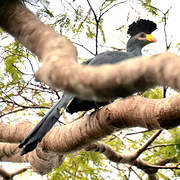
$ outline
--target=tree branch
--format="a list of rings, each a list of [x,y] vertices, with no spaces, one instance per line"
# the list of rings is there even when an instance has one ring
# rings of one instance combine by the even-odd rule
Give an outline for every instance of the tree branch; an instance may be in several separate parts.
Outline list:
[[[135,152],[135,157],[133,158],[137,159],[147,148],[160,134],[162,131],[162,129],[159,130],[155,133],[154,134],[144,145]]]
[[[144,61],[141,61],[142,58],[135,58],[135,59],[123,62],[117,65],[106,65],[95,67],[86,66],[75,63],[77,56],[76,50],[70,41],[56,33],[37,19],[33,14],[17,1],[12,1],[8,0],[4,5],[4,12],[0,13],[1,20],[0,25],[3,29],[10,33],[29,49],[39,57],[43,62],[42,66],[36,74],[36,77],[41,80],[52,86],[63,89],[86,99],[102,100],[106,100],[117,97],[126,97],[137,91],[143,91],[150,87],[158,85],[167,85],[180,90],[180,57],[170,53],[166,53],[150,57],[144,58]]]
[[[124,128],[137,127],[141,127],[150,129],[169,128],[175,127],[180,124],[179,117],[180,119],[180,96],[176,96],[171,98],[161,99],[148,99],[138,96],[133,96],[126,99],[120,99],[102,108],[71,123],[64,126],[55,126],[45,137],[39,145],[49,151],[57,152],[61,153],[72,152],[82,148],[106,136],[112,134],[116,130],[120,130]],[[14,125],[7,125],[2,123],[0,126],[0,139],[2,139],[6,142],[19,142],[23,140],[30,132],[33,128],[32,124],[27,122]],[[149,116],[146,116],[148,112]],[[13,135],[16,134],[16,137]]]
[[[53,169],[58,167],[63,163],[66,156],[66,155],[57,154],[50,152],[43,151],[41,148],[37,148],[33,151],[23,156],[20,155],[20,149],[18,148],[18,144],[12,143],[0,143],[0,153],[1,161],[8,162],[17,162],[15,163],[29,162],[31,165],[34,171],[39,173],[42,174],[46,174],[52,170]],[[18,173],[20,173],[24,170],[20,170],[8,175],[14,176]]]
[[[175,143],[173,144],[160,144],[151,146],[146,149],[148,150],[153,149],[158,147],[162,147],[175,146],[180,145],[180,144]]]
[[[160,167],[160,169],[180,169],[179,167],[175,166],[163,166],[166,164],[170,162],[172,160],[170,159],[166,159],[161,161],[156,165],[152,165],[142,160],[136,156],[137,152],[133,153],[121,155],[121,154],[116,152],[109,146],[103,143],[98,142],[90,145],[85,148],[86,151],[93,151],[98,152],[103,154],[111,161],[121,163],[127,163],[127,164],[135,166],[146,172],[146,173],[151,175],[156,173]],[[154,134],[153,136],[155,136]],[[156,134],[157,136],[157,133]]]
[[[22,173],[26,171],[32,167],[24,167],[26,168],[22,168],[12,173],[8,173],[7,171],[2,168],[0,168],[0,176],[2,176],[4,180],[9,180],[13,178],[13,177]]]
[[[170,98],[162,99],[150,99],[144,98],[140,96],[133,96],[126,99],[121,99],[117,100],[110,104],[104,107],[69,124],[62,126],[56,126],[49,131],[47,135],[43,138],[41,142],[33,153],[37,154],[37,152],[42,153],[49,152],[57,153],[62,155],[68,153],[84,148],[98,140],[116,131],[124,128],[137,127],[142,127],[150,129],[167,128],[174,127],[180,124],[180,96],[175,96]],[[107,149],[102,146],[102,148],[96,148],[99,152],[99,149],[110,159],[116,162],[126,163],[130,163],[134,162],[133,166],[134,165],[141,169],[145,169],[150,168],[154,169],[161,168],[165,168],[167,167],[156,165],[150,165],[143,161],[137,158],[158,135],[162,131],[160,130],[153,135],[147,143],[141,147],[139,151],[129,155],[122,155],[115,152],[111,152],[111,149]],[[18,143],[24,139],[34,127],[30,122],[25,122],[13,125],[9,125],[2,123],[0,125],[0,139],[3,139],[3,142]],[[6,161],[9,160],[7,155],[11,152],[14,152],[13,148],[18,148],[16,143],[14,147],[12,144],[12,150],[5,151],[6,156]],[[166,168],[174,169],[174,166]],[[44,173],[42,169],[37,171]],[[17,161],[17,156],[15,156],[15,160]],[[8,150],[7,147],[2,149]],[[24,156],[22,157],[26,158],[29,156]],[[5,161],[4,157],[2,160]],[[12,156],[10,160],[12,161]],[[29,158],[29,162],[31,162]],[[39,164],[37,167],[39,168]],[[177,169],[180,167],[176,167]]]
[[[158,130],[144,145],[135,152],[128,155],[122,155],[116,152],[109,146],[103,143],[98,142],[98,143],[91,144],[84,149],[88,151],[93,151],[102,153],[110,160],[114,162],[118,162],[131,163],[129,164],[133,165],[134,161],[139,157],[142,152],[146,150],[146,149],[157,137],[161,132],[163,130]]]

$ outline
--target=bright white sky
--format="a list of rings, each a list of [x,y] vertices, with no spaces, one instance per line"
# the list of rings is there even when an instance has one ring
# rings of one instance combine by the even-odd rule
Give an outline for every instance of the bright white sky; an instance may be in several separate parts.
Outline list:
[[[123,25],[129,26],[128,25],[137,20],[139,15],[141,18],[148,19],[152,20],[158,24],[158,28],[153,34],[158,40],[158,42],[148,46],[147,49],[150,49],[147,54],[156,54],[162,52],[164,52],[166,48],[165,45],[163,27],[163,23],[159,23],[161,18],[157,17],[152,17],[151,15],[147,15],[147,12],[143,10],[140,5],[136,5],[137,11],[133,10],[130,6],[124,5],[119,5],[114,8],[107,13],[104,17],[105,21],[104,24],[104,28],[107,39],[106,47],[111,47],[111,46],[119,48],[125,48],[125,46],[120,42],[120,38],[127,42],[127,36],[120,37],[121,33],[119,31],[115,30]],[[180,43],[180,12],[179,14],[180,8],[180,0],[155,0],[154,6],[164,12],[166,12],[170,6],[172,6],[167,24],[167,28],[168,42],[173,41],[173,47],[176,43]],[[60,1],[56,0],[51,0],[51,7],[55,12],[57,16],[62,10],[60,6]],[[89,58],[93,56],[82,49],[78,47],[78,52],[80,57]],[[89,8],[86,0],[75,0],[78,2],[86,9],[88,10]],[[100,5],[102,1],[98,1],[90,0],[91,4],[94,9]],[[40,176],[34,176],[29,177],[22,176],[22,179],[45,179]],[[14,171],[14,168],[10,167],[8,162],[6,165],[4,164],[5,169],[10,171]],[[87,40],[87,46],[93,49],[94,44],[90,44]],[[133,2],[138,2],[135,0],[129,0],[127,3],[132,5]],[[177,49],[173,48],[169,51],[173,51],[177,53]],[[130,13],[129,22],[128,20],[128,24],[126,18],[127,20],[128,13]],[[101,48],[100,51],[101,52],[106,50],[106,48]],[[12,166],[18,168],[19,170],[19,166]],[[14,179],[21,179],[18,177]],[[82,40],[86,42],[86,39]]]
[[[129,0],[127,4],[122,4],[115,7],[106,14],[104,16],[105,21],[104,22],[104,26],[105,34],[107,38],[107,43],[104,45],[107,47],[112,47],[124,48],[124,46],[120,41],[120,39],[126,42],[127,40],[128,39],[124,36],[122,37],[120,33],[117,29],[123,25],[127,26],[138,19],[138,16],[142,17],[140,18],[148,19],[152,20],[157,23],[158,27],[158,28],[154,33],[153,31],[154,36],[158,39],[158,42],[154,44],[150,44],[148,48],[149,49],[153,49],[153,54],[156,54],[165,51],[166,49],[164,38],[164,36],[163,23],[159,23],[161,19],[161,17],[152,17],[150,13],[149,15],[139,4],[138,6],[137,0]],[[180,2],[179,0],[154,0],[154,6],[159,9],[163,12],[165,12],[171,7],[172,7],[169,14],[169,18],[167,22],[167,30],[168,42],[172,41],[174,45],[179,42],[180,42],[180,34],[179,30],[180,26],[180,16],[179,12]],[[54,9],[57,14],[63,10],[60,7],[60,1],[58,5],[57,0],[51,0],[51,8]],[[102,4],[102,0],[95,1],[91,0],[90,0],[91,6],[92,4],[93,9],[97,10],[100,5]],[[76,0],[77,4],[78,3],[86,9],[89,10],[89,7],[86,1],[87,0]],[[92,56],[92,55],[84,53],[81,48],[77,47],[78,48],[79,56],[88,58]],[[88,43],[88,40],[86,44],[91,49],[93,49],[94,45],[93,43]],[[102,48],[101,47],[100,52],[105,51],[108,49],[106,48]],[[136,5],[134,8],[136,8],[136,11],[135,11],[132,6],[134,2]],[[127,18],[128,14],[130,14],[129,19],[127,24]],[[174,51],[177,53],[174,49],[173,47],[170,51]],[[86,37],[83,38],[86,39]]]

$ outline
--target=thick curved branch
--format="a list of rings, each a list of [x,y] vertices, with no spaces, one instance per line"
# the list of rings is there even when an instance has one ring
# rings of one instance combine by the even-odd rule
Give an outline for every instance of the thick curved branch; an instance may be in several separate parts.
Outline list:
[[[116,65],[104,65],[96,67],[85,66],[72,63],[62,65],[58,60],[55,64],[55,61],[50,61],[42,67],[37,74],[42,80],[47,82],[46,79],[46,75],[47,71],[51,77],[51,82],[54,82],[58,88],[62,88],[61,84],[66,84],[66,90],[74,93],[81,97],[90,99],[99,100],[97,99],[106,100],[111,98],[120,97],[125,97],[130,95],[134,93],[134,92],[147,90],[148,88],[153,87],[157,85],[166,85],[170,86],[175,89],[180,89],[180,73],[179,69],[180,65],[180,57],[170,53],[165,53],[158,55],[154,56],[142,59],[143,58],[135,58],[132,60],[125,61],[120,63]],[[62,66],[64,66],[64,71],[61,71]],[[57,81],[62,78],[62,81]]]
[[[26,162],[30,163],[34,171],[35,171],[41,174],[46,174],[52,170],[53,169],[58,167],[63,163],[66,156],[67,155],[61,155],[50,152],[46,152],[44,151],[40,148],[36,148],[34,151],[23,156],[20,155],[20,149],[18,148],[18,144],[12,143],[0,143],[0,160],[6,162],[13,162],[22,163]],[[23,172],[22,169],[18,171],[10,174],[11,173],[8,173],[6,174],[12,177],[19,173]],[[1,170],[0,173],[1,175]]]
[[[72,152],[82,148],[108,135],[112,134],[115,130],[119,130],[124,128],[137,127],[142,127],[150,129],[170,128],[175,127],[180,124],[180,96],[176,96],[171,98],[161,99],[149,99],[138,96],[133,96],[126,99],[120,99],[96,111],[91,114],[64,126],[55,126],[45,137],[40,144],[40,146],[48,151],[58,152],[63,154],[67,152]],[[27,122],[13,125],[0,124],[0,139],[2,139],[6,142],[19,142],[23,140],[30,132],[33,128],[32,124]],[[13,135],[16,134],[16,137]]]
[[[20,42],[39,57],[43,61],[42,66],[36,74],[36,77],[50,85],[64,90],[85,98],[94,99],[105,100],[117,97],[125,97],[135,92],[145,90],[156,85],[167,85],[180,90],[180,57],[170,53],[166,53],[151,57],[145,58],[141,61],[142,58],[136,58],[133,60],[126,61],[116,65],[105,65],[97,67],[92,67],[80,65],[75,62],[77,55],[76,49],[69,40],[56,33],[49,27],[45,25],[19,2],[18,0],[10,1],[12,0],[6,0],[2,5],[2,9],[0,12],[0,26],[15,37]]]
[[[82,118],[64,126],[56,126],[50,130],[48,134],[43,139],[37,148],[32,152],[24,156],[19,156],[19,150],[17,148],[17,144],[12,144],[4,146],[0,152],[1,161],[16,161],[20,158],[19,162],[26,161],[30,162],[35,170],[41,173],[46,173],[59,165],[59,157],[61,155],[61,164],[65,156],[63,155],[84,148],[98,140],[118,130],[129,127],[135,127],[137,126],[152,129],[167,128],[174,127],[180,124],[180,96],[176,96],[164,99],[149,99],[138,96],[133,96],[126,99],[119,99],[112,103]],[[12,124],[8,125],[3,123],[0,124],[0,139],[6,142],[20,143],[29,133],[33,129],[34,125],[29,122],[25,122],[13,125]],[[156,169],[161,168],[166,168],[166,167],[157,165],[150,165],[143,161],[137,158],[158,135],[162,131],[160,130],[154,134],[146,144],[137,152],[130,156],[123,156],[118,153],[118,157],[114,158],[116,161],[124,163],[132,163],[133,158],[134,165],[145,170],[148,168]],[[41,159],[44,159],[48,164],[51,159],[52,166],[47,166],[44,161],[42,163]],[[49,169],[44,170],[46,165]],[[168,167],[170,169],[175,167]]]

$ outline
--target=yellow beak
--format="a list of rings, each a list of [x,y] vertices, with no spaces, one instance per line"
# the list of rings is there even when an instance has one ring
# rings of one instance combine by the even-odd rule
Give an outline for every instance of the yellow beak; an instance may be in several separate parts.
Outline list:
[[[146,40],[152,42],[156,42],[157,40],[155,37],[149,34],[146,35]]]

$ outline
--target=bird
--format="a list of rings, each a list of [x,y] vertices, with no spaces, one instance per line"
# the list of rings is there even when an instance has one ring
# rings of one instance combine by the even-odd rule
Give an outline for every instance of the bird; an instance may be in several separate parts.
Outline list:
[[[70,93],[64,92],[62,97],[49,111],[42,119],[27,137],[19,144],[19,148],[23,148],[21,152],[21,156],[35,149],[37,145],[58,120],[64,111],[65,110],[72,114],[76,112],[82,111],[86,111],[90,110],[94,108],[96,109],[102,106],[109,104],[109,102],[98,102],[86,100],[76,97]],[[131,36],[127,43],[126,52],[115,51],[111,51],[103,52],[90,59],[82,64],[93,66],[98,66],[104,64],[115,64],[133,57],[142,56],[142,52],[141,51],[143,47],[153,42],[157,41],[155,37],[150,34],[157,29],[157,24],[152,21],[144,19],[139,19],[141,20],[136,21],[129,25],[127,33]]]

